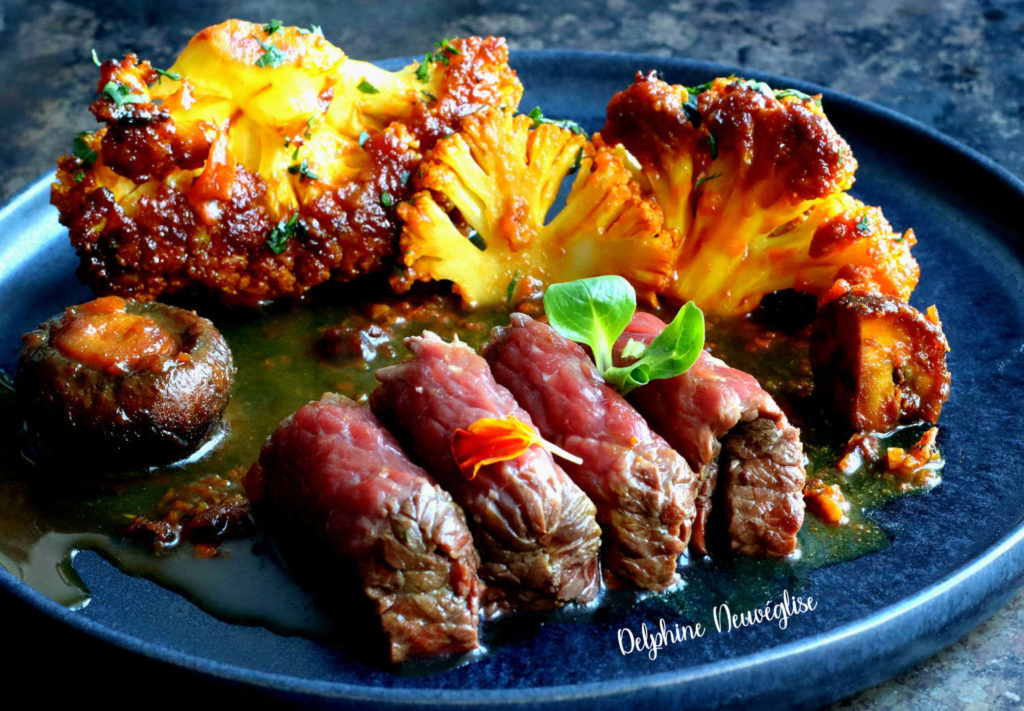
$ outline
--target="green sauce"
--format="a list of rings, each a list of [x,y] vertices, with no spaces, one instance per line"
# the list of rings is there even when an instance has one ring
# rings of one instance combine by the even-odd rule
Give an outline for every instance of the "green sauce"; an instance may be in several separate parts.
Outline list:
[[[213,318],[232,347],[238,374],[220,438],[188,461],[164,467],[87,479],[72,472],[32,467],[22,458],[17,435],[20,425],[12,393],[0,383],[0,565],[54,601],[73,608],[87,604],[90,595],[71,567],[73,553],[85,549],[98,551],[127,574],[144,576],[183,594],[214,616],[237,623],[261,624],[280,632],[319,636],[335,632],[330,616],[279,564],[262,537],[222,543],[215,558],[203,559],[188,542],[160,553],[124,539],[123,531],[135,516],[156,518],[164,492],[214,474],[248,468],[279,421],[327,390],[364,400],[375,385],[374,370],[407,357],[401,339],[429,328],[448,340],[456,334],[474,348],[481,346],[493,326],[507,323],[508,310],[459,311],[428,297],[408,307],[393,299],[357,306],[317,304],[225,315]],[[833,467],[846,437],[819,424],[822,418],[802,418],[796,413],[809,461],[808,476],[839,484],[850,506],[849,522],[837,527],[826,526],[809,513],[799,537],[800,554],[785,560],[727,559],[691,560],[683,571],[684,585],[660,595],[609,594],[595,607],[558,617],[584,621],[623,605],[642,605],[685,618],[688,610],[704,610],[718,601],[729,600],[739,609],[755,606],[787,589],[796,594],[813,570],[866,554],[886,546],[890,538],[864,514],[903,492],[898,479],[865,468],[844,476]],[[787,410],[803,407],[811,380],[802,337],[766,339],[747,322],[709,322],[708,343],[713,352],[733,366],[753,373]],[[349,336],[370,323],[391,324],[365,359],[357,353],[324,354],[329,329],[349,327]],[[921,433],[921,428],[910,428],[893,435],[901,446],[910,446]],[[258,595],[239,595],[239,580],[259,591]]]

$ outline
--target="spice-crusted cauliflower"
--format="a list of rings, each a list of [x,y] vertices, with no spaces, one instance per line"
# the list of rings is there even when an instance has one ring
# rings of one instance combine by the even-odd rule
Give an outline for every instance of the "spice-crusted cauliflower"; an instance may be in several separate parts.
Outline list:
[[[405,269],[391,279],[395,288],[402,291],[418,280],[451,280],[454,290],[471,306],[494,304],[534,296],[546,284],[603,274],[619,274],[633,281],[641,294],[651,298],[668,282],[674,243],[660,235],[662,213],[633,179],[618,150],[595,148],[582,134],[505,109],[486,108],[465,120],[460,131],[438,142],[432,153],[424,159],[415,182],[417,194],[397,208],[404,225],[400,242]],[[547,217],[565,176],[577,172],[563,209],[549,221]]]
[[[523,88],[507,63],[507,47],[501,38],[469,38],[443,42],[421,62],[394,73],[348,57],[314,30],[230,20],[197,33],[169,71],[159,72],[133,55],[101,65],[100,97],[90,109],[107,127],[78,138],[74,156],[62,156],[51,196],[82,260],[80,274],[96,291],[147,299],[193,287],[214,292],[226,301],[251,304],[298,295],[328,279],[348,280],[380,269],[395,252],[397,229],[393,205],[410,194],[409,178],[425,150],[484,105],[517,106]]]
[[[751,312],[766,294],[789,287],[824,298],[838,278],[906,299],[916,284],[919,270],[909,251],[915,241],[912,231],[897,236],[878,208],[866,206],[844,192],[852,185],[857,164],[849,148],[827,120],[817,99],[791,90],[775,91],[761,82],[722,77],[694,89],[668,84],[652,74],[638,75],[635,84],[611,98],[598,143],[623,146],[636,156],[665,216],[665,227],[678,233],[674,277],[663,293],[677,301],[694,300],[707,314],[736,315]]]

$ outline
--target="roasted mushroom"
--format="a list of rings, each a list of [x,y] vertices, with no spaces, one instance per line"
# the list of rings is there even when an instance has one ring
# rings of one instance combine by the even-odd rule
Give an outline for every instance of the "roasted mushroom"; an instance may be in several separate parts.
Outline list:
[[[191,311],[158,303],[129,302],[119,297],[103,297],[72,308],[24,335],[16,380],[18,399],[28,434],[46,456],[85,462],[102,459],[105,466],[129,466],[154,464],[178,459],[197,449],[225,411],[235,370],[228,345],[212,323]]]
[[[949,394],[950,376],[946,366],[946,352],[950,349],[933,306],[924,315],[899,298],[874,294],[859,294],[851,291],[825,305],[814,322],[809,349],[817,395],[855,430],[886,432],[901,423],[922,420],[935,423]]]

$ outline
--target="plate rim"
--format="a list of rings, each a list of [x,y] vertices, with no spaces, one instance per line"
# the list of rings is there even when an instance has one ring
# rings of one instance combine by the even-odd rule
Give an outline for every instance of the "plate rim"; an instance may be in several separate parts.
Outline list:
[[[103,642],[151,659],[220,680],[246,683],[254,687],[303,695],[310,699],[422,707],[441,703],[513,707],[584,699],[596,703],[620,700],[638,691],[657,696],[680,686],[711,681],[740,671],[780,682],[785,675],[772,674],[773,667],[799,660],[801,656],[826,649],[839,651],[856,643],[870,628],[880,628],[893,643],[859,662],[877,662],[930,633],[938,634],[945,625],[936,625],[934,630],[921,627],[932,611],[946,607],[945,632],[938,645],[914,654],[865,683],[865,675],[843,693],[851,693],[889,678],[938,651],[981,623],[1024,584],[1024,521],[983,552],[946,576],[896,603],[828,631],[746,655],[632,677],[558,685],[465,689],[371,686],[259,671],[174,649],[104,625],[46,597],[0,565],[0,588],[58,621]],[[706,72],[714,76],[734,74],[798,89],[810,94],[821,93],[829,103],[873,118],[912,134],[974,166],[1024,204],[1024,181],[991,158],[932,127],[880,104],[803,80],[742,67],[687,58],[636,53],[553,48],[538,50],[512,50],[510,64],[560,59],[575,63],[619,61],[674,71]],[[0,224],[23,206],[37,200],[55,178],[51,170],[13,194],[0,209]],[[371,60],[383,66],[397,66],[416,60],[413,56]],[[749,689],[739,701],[752,699],[753,689]],[[974,584],[970,592],[963,590],[968,579]]]

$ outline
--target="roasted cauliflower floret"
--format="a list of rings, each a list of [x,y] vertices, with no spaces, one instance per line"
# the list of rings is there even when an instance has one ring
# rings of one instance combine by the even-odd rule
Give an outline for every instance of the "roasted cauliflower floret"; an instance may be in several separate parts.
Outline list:
[[[766,294],[789,287],[824,298],[839,277],[851,283],[870,283],[882,292],[906,298],[916,284],[919,270],[909,251],[914,242],[912,232],[896,236],[878,209],[865,206],[843,192],[852,185],[856,163],[850,150],[825,117],[818,100],[794,91],[774,91],[764,83],[723,77],[693,89],[666,84],[653,74],[639,75],[633,85],[611,99],[599,140],[608,145],[621,144],[636,156],[665,216],[665,228],[677,232],[676,274],[664,293],[677,301],[693,300],[711,314],[736,315],[751,312]]]
[[[763,295],[787,288],[816,295],[821,303],[827,300],[836,281],[854,284],[866,291],[908,299],[919,277],[919,267],[910,254],[910,247],[917,243],[912,229],[901,235],[895,234],[879,208],[868,206],[846,193],[839,192],[828,197],[803,214],[766,235],[760,235],[747,243],[749,251],[743,261],[743,282],[731,286],[739,314],[757,306]],[[728,285],[731,280],[725,279],[718,283]]]
[[[413,199],[397,209],[405,224],[400,241],[406,270],[392,280],[399,291],[419,280],[448,280],[469,306],[492,304],[534,295],[546,284],[603,274],[619,274],[631,280],[649,298],[665,286],[671,267],[672,241],[659,236],[663,216],[650,197],[644,195],[621,160],[622,151],[593,147],[583,136],[561,127],[506,110],[487,108],[464,120],[462,130],[438,142],[431,155],[422,162]],[[548,214],[565,176],[577,170],[565,207],[548,222]]]
[[[665,216],[665,226],[683,235],[689,234],[693,214],[691,198],[698,177],[705,173],[710,156],[707,131],[698,117],[695,100],[686,87],[668,84],[658,80],[653,72],[645,76],[638,74],[636,82],[627,89],[615,95],[608,104],[606,124],[594,140],[599,144],[622,145],[639,161],[641,170]]]
[[[227,301],[254,304],[282,297],[295,297],[328,279],[347,280],[381,269],[394,254],[398,229],[393,206],[411,194],[410,179],[424,150],[486,104],[516,106],[523,89],[508,65],[504,40],[471,38],[442,43],[422,61],[395,73],[349,58],[316,32],[272,22],[266,25],[230,20],[197,33],[169,71],[159,71],[134,56],[103,63],[98,88],[102,96],[90,109],[107,127],[77,140],[74,155],[62,157],[51,196],[82,260],[81,274],[96,291],[146,299],[192,287],[213,291]]]

